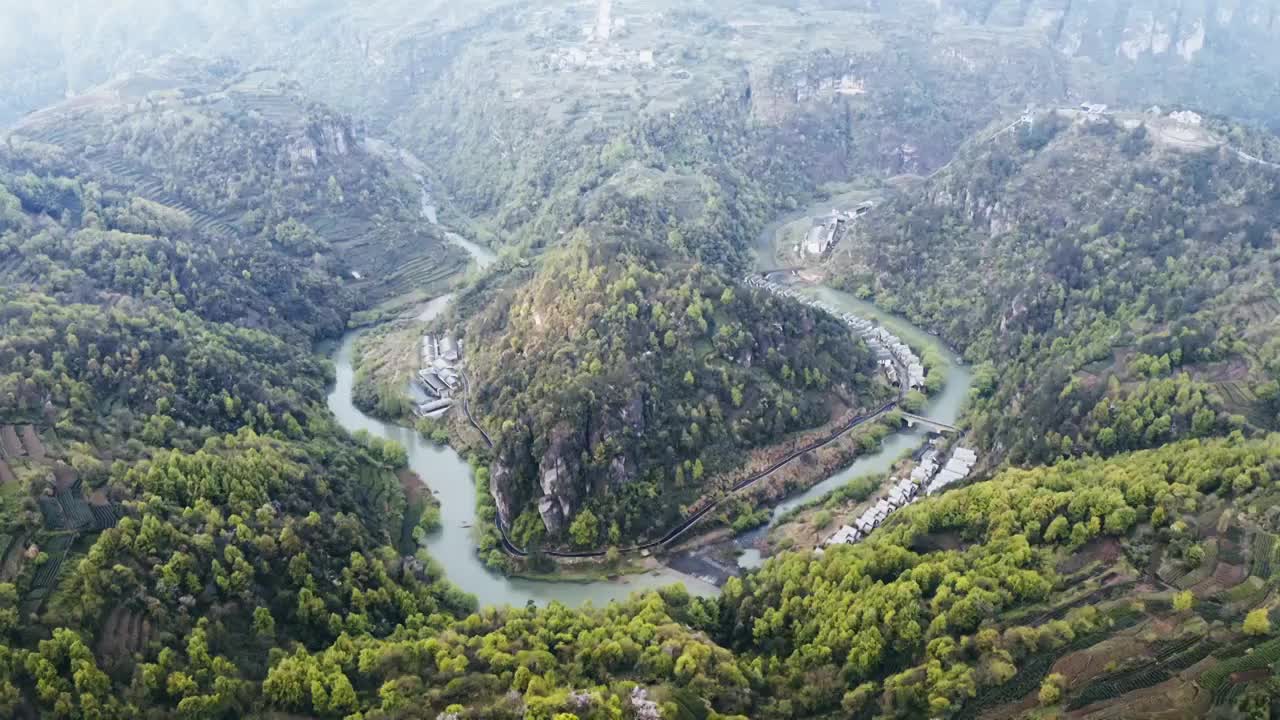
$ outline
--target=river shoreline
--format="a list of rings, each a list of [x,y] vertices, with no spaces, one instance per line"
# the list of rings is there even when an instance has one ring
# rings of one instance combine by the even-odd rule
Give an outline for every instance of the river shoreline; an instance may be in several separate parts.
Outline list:
[[[409,469],[423,479],[440,503],[441,529],[427,535],[424,544],[451,583],[477,598],[481,605],[516,605],[558,602],[573,606],[591,603],[598,605],[674,583],[683,583],[692,595],[715,595],[727,574],[736,574],[760,560],[750,555],[750,544],[788,510],[830,492],[851,479],[874,473],[886,473],[901,457],[923,444],[926,434],[920,429],[898,431],[884,438],[879,446],[799,493],[794,493],[773,507],[769,525],[723,543],[721,527],[704,534],[710,543],[698,558],[682,551],[665,557],[666,566],[646,557],[639,574],[615,575],[613,569],[597,566],[604,579],[541,576],[507,577],[488,569],[476,550],[476,489],[470,465],[454,450],[425,439],[415,429],[371,418],[352,404],[355,342],[361,331],[347,333],[332,354],[337,379],[327,401],[339,424],[350,432],[364,430],[377,437],[399,443],[407,450]],[[946,382],[943,391],[926,403],[926,414],[946,422],[956,422],[969,388],[969,373],[959,358],[932,336],[849,295],[826,287],[802,289],[835,308],[880,322],[913,347],[930,347],[945,357]],[[778,227],[818,211],[823,202],[774,222],[762,234],[762,242],[772,243]],[[450,237],[474,255],[482,268],[493,261],[493,253],[457,237]],[[432,301],[417,319],[427,323],[448,307],[450,295]],[[681,548],[704,547],[702,538],[692,537],[678,542]],[[739,559],[736,570],[728,567],[727,560],[746,552],[746,560]],[[707,572],[708,568],[721,568],[727,572]],[[712,561],[708,553],[718,553]]]

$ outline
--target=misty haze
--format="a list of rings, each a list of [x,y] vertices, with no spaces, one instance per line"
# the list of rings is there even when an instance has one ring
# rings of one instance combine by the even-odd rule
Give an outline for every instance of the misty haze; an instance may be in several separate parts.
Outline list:
[[[598,720],[1147,719],[1280,718],[1280,0],[222,0],[0,0],[0,718],[88,720]]]

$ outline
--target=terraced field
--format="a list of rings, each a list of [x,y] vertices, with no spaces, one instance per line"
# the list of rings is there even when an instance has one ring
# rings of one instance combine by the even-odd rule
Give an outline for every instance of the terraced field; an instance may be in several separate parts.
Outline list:
[[[62,509],[63,515],[66,519],[66,529],[74,529],[80,531],[92,529],[95,524],[95,519],[89,504],[81,497],[78,486],[73,490],[67,490],[59,491],[56,495],[57,500]]]
[[[1237,311],[1238,315],[1250,325],[1264,325],[1274,322],[1280,315],[1280,301],[1273,298],[1259,298],[1251,302],[1240,305]]]
[[[1254,647],[1252,652],[1223,660],[1201,675],[1197,682],[1203,689],[1216,693],[1231,681],[1231,676],[1235,673],[1270,667],[1280,661],[1280,639],[1275,639]]]
[[[77,127],[72,123],[57,123],[22,127],[19,131],[22,136],[36,142],[67,148],[74,140],[78,140]]]
[[[446,283],[466,269],[468,261],[466,254],[431,231],[402,225],[381,226],[355,218],[316,217],[308,219],[308,224],[330,242],[333,255],[362,274],[362,279],[352,282],[353,289],[365,292],[371,305],[392,298],[421,292],[436,293]]]
[[[295,124],[306,120],[305,114],[301,113],[296,100],[290,96],[279,93],[264,93],[233,90],[226,94],[237,105],[261,116],[268,121],[279,124]]]
[[[195,230],[205,235],[231,237],[238,233],[236,229],[224,220],[209,214],[183,200],[159,178],[141,172],[134,163],[108,147],[98,147],[82,155],[96,173],[112,186],[126,190],[140,197],[183,212],[191,219]],[[73,153],[84,147],[85,141],[77,132],[75,123],[63,122],[22,128],[18,133],[31,140],[64,148]]]
[[[5,535],[8,539],[4,546],[4,551],[0,558],[0,582],[9,582],[18,576],[23,564],[23,556],[25,549],[25,532],[14,535]]]
[[[1226,683],[1213,692],[1212,699],[1212,707],[1217,708],[1228,708],[1233,707],[1238,699],[1248,687],[1248,683]]]
[[[973,720],[981,716],[986,711],[1005,704],[1019,701],[1037,690],[1058,659],[1071,653],[1086,649],[1101,642],[1116,633],[1135,625],[1141,619],[1138,614],[1130,612],[1119,612],[1113,618],[1113,624],[1109,629],[1081,636],[1059,649],[1045,651],[1022,661],[1019,671],[1010,681],[966,704],[962,711],[955,716],[958,720]]]
[[[1117,582],[1112,582],[1115,578],[1115,574],[1109,573],[1102,576],[1099,580],[1104,586],[1088,594],[1054,608],[1034,619],[1030,624],[1034,626],[1040,626],[1052,621],[1064,618],[1071,610],[1088,605],[1094,605],[1114,599],[1127,593],[1136,583],[1132,580],[1124,580]]]
[[[58,533],[37,537],[37,543],[48,558],[37,570],[32,582],[31,588],[23,600],[22,610],[24,614],[37,613],[59,582],[62,569],[76,539],[76,533]]]
[[[1214,386],[1231,407],[1239,409],[1247,409],[1255,407],[1258,399],[1247,381],[1231,380],[1215,383]]]
[[[25,456],[25,452],[13,426],[9,425],[0,427],[0,456],[10,459],[17,459]]]
[[[331,255],[360,275],[349,280],[349,287],[364,294],[372,306],[391,298],[440,290],[440,285],[467,268],[466,254],[445,241],[436,232],[402,223],[378,224],[368,219],[339,213],[319,212],[301,219],[330,244]],[[233,208],[217,213],[193,205],[163,179],[140,168],[119,152],[109,147],[90,148],[83,156],[94,174],[111,186],[184,213],[192,222],[193,231],[210,238],[231,239],[243,234],[237,226],[242,214]],[[308,117],[293,98],[285,95],[233,91],[229,94],[238,109],[258,114],[273,124],[295,125]],[[21,134],[30,139],[61,147],[75,154],[85,143],[68,122],[22,128]]]
[[[67,525],[67,521],[61,504],[56,498],[48,496],[41,496],[37,501],[46,529],[56,531],[63,530]]]
[[[93,515],[94,529],[99,530],[112,528],[116,526],[121,515],[116,507],[111,505],[89,505],[90,509]]]
[[[225,238],[233,237],[238,234],[237,229],[229,223],[194,206],[180,197],[159,178],[141,172],[123,156],[104,148],[92,154],[86,155],[86,159],[103,175],[111,179],[113,184],[147,200],[181,211],[192,220],[192,229],[204,235]]]
[[[1098,677],[1077,693],[1073,694],[1066,706],[1068,710],[1076,710],[1095,703],[1114,699],[1129,693],[1155,686],[1168,680],[1177,673],[1191,667],[1211,653],[1214,647],[1213,643],[1201,640],[1198,635],[1189,635],[1184,638],[1164,643],[1149,662],[1134,668]]]
[[[399,292],[407,292],[417,289],[426,289],[446,280],[465,268],[466,263],[450,256],[443,258],[433,255],[420,255],[402,266],[388,277],[388,287]]]
[[[1266,583],[1259,577],[1254,576],[1222,593],[1221,597],[1224,601],[1232,606],[1233,610],[1237,613],[1255,606],[1265,598],[1268,590]]]
[[[25,425],[21,431],[21,439],[27,455],[34,460],[41,461],[46,457],[46,450],[38,434],[33,425]]]
[[[1254,536],[1251,551],[1250,574],[1258,578],[1270,579],[1274,565],[1276,545],[1276,535],[1260,530]]]
[[[106,663],[127,659],[144,648],[149,641],[151,633],[151,624],[141,613],[127,609],[123,606],[117,606],[109,612],[99,636],[96,648],[98,657]]]

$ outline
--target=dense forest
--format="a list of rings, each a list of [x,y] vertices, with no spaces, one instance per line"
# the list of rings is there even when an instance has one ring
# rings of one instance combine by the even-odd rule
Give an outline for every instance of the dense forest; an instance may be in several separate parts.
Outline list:
[[[847,288],[936,329],[979,364],[973,427],[985,445],[1005,448],[1013,461],[1034,463],[1091,453],[1110,453],[1156,446],[1175,439],[1276,429],[1275,318],[1279,305],[1276,230],[1280,222],[1280,168],[1237,154],[1237,148],[1256,158],[1276,157],[1274,137],[1218,122],[1189,126],[1161,116],[1093,117],[1051,112],[988,140],[980,137],[943,173],[901,193],[883,213],[875,215],[842,256],[838,278]]]
[[[1279,141],[1235,122],[1160,112],[1048,111],[986,124],[1007,109],[1091,92],[1186,97],[1264,117],[1274,104],[1271,2],[1222,3],[1179,29],[1175,51],[1133,48],[1141,14],[1072,2],[1049,24],[1039,1],[705,3],[693,9],[658,0],[583,32],[584,7],[484,0],[417,22],[440,6],[365,9],[374,25],[325,0],[306,21],[248,2],[254,21],[222,38],[234,55],[280,27],[318,41],[269,44],[329,91],[368,111],[359,121],[314,101],[280,70],[172,57],[23,118],[0,143],[0,716],[16,718],[722,720],[753,718],[1272,717],[1280,694],[1280,485]],[[890,399],[866,346],[832,316],[738,283],[763,224],[837,181],[892,177],[888,196],[820,269],[839,285],[936,331],[976,365],[963,439],[984,453],[978,480],[906,505],[858,544],[779,554],[705,598],[675,586],[602,607],[485,607],[453,585],[417,539],[435,521],[401,446],[340,429],[324,400],[335,373],[318,349],[357,324],[404,314],[457,281],[464,261],[436,220],[465,223],[508,246],[491,268],[470,278],[438,325],[463,339],[469,409],[496,442],[473,455],[485,528],[500,514],[518,545],[596,549],[654,536],[756,452]],[[53,92],[42,52],[0,111]],[[368,116],[428,162],[366,136]],[[1202,93],[1195,84],[1254,52],[1262,55]],[[768,512],[738,497],[733,510],[754,525]],[[365,381],[363,403],[404,411]],[[186,34],[158,12],[142,30]],[[835,492],[869,499],[874,489],[865,478]],[[212,6],[193,27],[217,29]]]
[[[869,349],[833,316],[732,282],[710,266],[640,241],[611,241],[585,234],[543,258],[541,270],[519,292],[503,294],[469,324],[466,341],[473,375],[476,409],[497,443],[489,482],[500,511],[521,546],[568,541],[585,548],[624,544],[673,524],[707,491],[714,476],[741,465],[746,449],[776,444],[793,432],[824,425],[850,410],[864,412],[888,402],[894,391],[880,381]]]
[[[365,143],[356,121],[302,96],[294,83],[275,70],[244,71],[232,63],[171,57],[135,74],[120,77],[82,98],[27,116],[9,137],[9,146],[21,148],[36,177],[53,170],[92,186],[81,201],[65,206],[67,188],[14,185],[28,210],[68,208],[84,225],[180,241],[197,232],[203,243],[183,243],[182,254],[199,253],[223,261],[244,263],[242,270],[258,274],[239,291],[259,293],[307,279],[317,271],[344,279],[342,286],[365,305],[431,289],[462,269],[466,258],[431,224],[423,221],[423,187],[393,151]],[[288,305],[290,314],[305,311]]]
[[[271,661],[268,650],[295,642],[328,643],[351,631],[385,634],[412,616],[458,616],[475,603],[443,580],[429,557],[402,541],[420,521],[396,474],[405,462],[402,448],[340,431],[323,403],[331,370],[305,347],[344,331],[353,310],[377,296],[371,287],[350,287],[347,269],[300,220],[212,221],[213,214],[230,206],[197,190],[200,165],[183,151],[249,160],[241,191],[256,208],[273,187],[283,207],[302,207],[292,193],[319,186],[312,217],[345,215],[348,200],[331,192],[337,166],[317,160],[312,173],[282,172],[265,153],[273,140],[241,127],[191,144],[174,136],[189,123],[151,127],[133,139],[115,136],[105,142],[125,159],[108,167],[80,137],[132,127],[105,112],[37,130],[28,125],[0,146],[0,537],[4,546],[0,585],[4,624],[2,715],[18,717],[232,717],[248,711]],[[385,194],[392,171],[374,155],[346,159],[347,173]],[[161,146],[167,170],[154,169],[132,152]],[[293,131],[261,118],[249,123],[288,137]],[[134,172],[155,174],[157,186],[127,179]],[[158,107],[131,118],[168,117]]]

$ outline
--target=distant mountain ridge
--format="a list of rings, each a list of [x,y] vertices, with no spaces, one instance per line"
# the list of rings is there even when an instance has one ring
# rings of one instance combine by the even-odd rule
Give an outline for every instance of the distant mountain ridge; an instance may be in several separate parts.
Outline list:
[[[1049,462],[1057,457],[1149,447],[1180,437],[1240,431],[1262,433],[1280,428],[1278,293],[1277,228],[1280,223],[1280,142],[1272,135],[1188,113],[1119,112],[1108,115],[1061,109],[1034,114],[997,135],[973,140],[944,171],[909,188],[868,219],[854,240],[839,252],[833,272],[848,289],[905,312],[999,373],[978,383],[974,426],[985,445],[1006,450],[1016,462]]]
[[[309,88],[332,101],[347,96],[362,110],[395,103],[434,80],[464,47],[484,42],[495,26],[537,30],[543,19],[555,20],[558,40],[590,41],[598,21],[594,5],[565,6],[545,1],[481,0],[460,6],[438,0],[416,3],[380,0],[355,8],[332,0],[280,3],[257,0],[236,4],[165,3],[157,7],[142,0],[121,0],[106,5],[79,1],[7,10],[0,20],[0,37],[10,49],[0,66],[11,70],[1,86],[0,121],[46,105],[62,96],[82,93],[120,72],[137,69],[161,54],[177,51],[234,58],[247,63],[281,63],[302,76]],[[974,33],[997,33],[996,43],[1037,43],[1081,63],[1076,90],[1093,94],[1107,79],[1091,76],[1102,66],[1145,78],[1155,66],[1174,76],[1170,84],[1147,90],[1189,87],[1186,76],[1216,69],[1225,72],[1221,80],[1267,97],[1245,102],[1261,111],[1277,102],[1276,90],[1262,81],[1280,62],[1272,44],[1280,35],[1280,3],[1275,0],[1153,0],[1110,4],[1072,0],[908,0],[904,2],[807,0],[755,4],[715,2],[700,6],[695,14],[742,36],[748,28],[770,27],[792,33],[789,47],[804,48],[809,22],[833,23],[852,39],[863,24],[918,30],[925,27],[934,35],[958,37]],[[670,0],[623,0],[613,6],[611,42],[623,42],[648,18],[677,18],[689,12]]]
[[[340,277],[351,290],[378,300],[442,280],[462,269],[465,259],[423,215],[417,181],[407,167],[364,146],[362,129],[352,118],[307,98],[287,74],[271,69],[244,70],[231,60],[210,61],[184,56],[169,56],[20,120],[10,132],[14,141],[33,143],[77,168],[77,172],[108,190],[131,194],[183,214],[202,238],[226,251],[249,236],[295,257],[325,257],[325,270]]]

